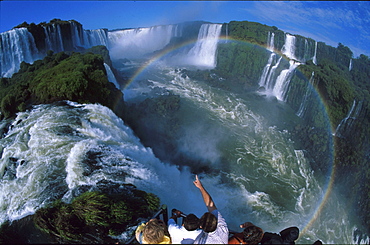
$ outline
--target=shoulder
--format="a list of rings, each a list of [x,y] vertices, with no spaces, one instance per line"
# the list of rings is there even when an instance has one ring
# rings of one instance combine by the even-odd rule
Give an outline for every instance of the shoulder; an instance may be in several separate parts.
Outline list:
[[[226,225],[226,222],[222,215],[219,211],[220,210],[215,209],[217,210],[213,210],[211,213],[216,216],[219,224],[221,223],[222,224]]]

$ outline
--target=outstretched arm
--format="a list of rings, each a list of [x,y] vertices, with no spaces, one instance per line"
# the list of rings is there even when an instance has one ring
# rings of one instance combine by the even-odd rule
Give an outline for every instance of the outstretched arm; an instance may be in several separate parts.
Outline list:
[[[207,191],[206,191],[201,182],[198,178],[197,174],[196,177],[196,178],[194,182],[193,182],[196,187],[199,188],[199,189],[201,193],[205,204],[209,212],[211,212],[217,209],[214,202],[213,202],[212,198]]]

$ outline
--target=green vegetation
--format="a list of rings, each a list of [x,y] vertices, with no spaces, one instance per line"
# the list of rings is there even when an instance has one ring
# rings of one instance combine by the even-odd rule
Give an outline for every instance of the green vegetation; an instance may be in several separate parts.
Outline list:
[[[130,186],[126,186],[124,192],[119,194],[111,195],[99,192],[86,192],[74,199],[70,205],[58,200],[47,207],[39,209],[36,213],[33,218],[35,225],[41,230],[59,239],[60,242],[95,242],[87,239],[93,235],[98,242],[105,241],[109,235],[118,235],[127,229],[128,226],[132,226],[136,224],[138,218],[149,218],[159,207],[159,198],[153,194],[138,190]]]
[[[316,66],[311,63],[299,67],[299,69],[309,78],[314,71],[314,78],[317,89],[327,106],[330,120],[332,124],[332,128],[335,128],[346,115],[350,109],[350,108],[355,97],[355,88],[353,83],[348,77],[348,71],[341,69],[334,63],[329,60],[324,60]]]
[[[283,40],[279,41],[277,47],[281,47],[284,43],[284,32],[280,31],[277,27],[264,25],[256,22],[242,21],[231,21],[228,25],[228,34],[231,39],[236,40],[245,41],[254,44],[261,45],[267,47],[267,42],[268,32],[275,32],[275,40]],[[224,24],[222,32],[225,36],[226,33],[226,27]]]
[[[81,103],[99,103],[113,109],[114,109],[118,102],[122,111],[123,103],[123,93],[108,81],[104,65],[103,57],[88,51],[84,54],[76,53],[68,54],[63,52],[55,54],[50,51],[44,59],[35,61],[32,65],[24,62],[22,62],[18,73],[13,74],[12,78],[0,78],[0,109],[2,116],[6,118],[14,116],[16,112],[23,111],[33,104],[43,104],[63,100],[69,100]],[[107,57],[106,47],[100,46],[90,50],[102,53]]]
[[[242,42],[230,41],[230,43],[220,44],[218,48],[217,62],[217,66],[215,72],[220,76],[228,80],[233,81],[240,84],[244,86],[256,86],[255,81],[259,81],[260,74],[266,64],[270,53],[266,50],[256,45],[251,44]]]

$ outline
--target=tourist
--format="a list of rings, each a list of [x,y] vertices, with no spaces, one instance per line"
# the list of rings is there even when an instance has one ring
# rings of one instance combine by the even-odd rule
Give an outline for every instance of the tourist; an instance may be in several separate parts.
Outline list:
[[[199,188],[203,198],[203,200],[209,212],[204,213],[200,220],[200,228],[202,231],[195,240],[193,244],[228,244],[228,237],[229,233],[227,225],[225,220],[217,209],[213,200],[209,194],[205,189],[202,184],[197,175],[196,176],[196,180],[193,182],[196,187]]]
[[[156,219],[152,219],[147,222],[142,224],[136,229],[135,234],[137,241],[141,244],[168,244],[172,243],[170,237],[166,234],[168,234],[167,228],[163,221],[155,218]]]
[[[172,244],[193,244],[196,237],[202,232],[199,228],[199,219],[196,215],[192,214],[189,214],[185,216],[181,211],[177,210],[175,210],[172,217],[168,220],[168,230],[170,234],[172,242]],[[176,223],[176,218],[182,216],[184,220],[183,225],[181,226]]]
[[[239,226],[245,230],[243,232],[234,234],[229,240],[229,244],[251,244],[251,245],[260,243],[261,245],[268,244],[295,244],[295,240],[298,239],[299,233],[299,229],[296,227],[290,227],[283,230],[279,234],[267,232],[265,232],[260,228],[249,222],[247,222]]]

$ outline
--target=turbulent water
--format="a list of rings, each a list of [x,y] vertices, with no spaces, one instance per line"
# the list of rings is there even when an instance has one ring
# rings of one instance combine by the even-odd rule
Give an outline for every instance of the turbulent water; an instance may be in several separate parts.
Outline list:
[[[213,170],[212,177],[205,176],[204,184],[212,195],[218,208],[224,213],[228,222],[230,229],[239,231],[238,225],[246,221],[251,221],[269,231],[277,232],[289,226],[298,226],[302,233],[297,243],[312,243],[318,239],[326,243],[355,243],[356,239],[353,235],[357,228],[350,218],[351,214],[336,194],[332,193],[323,207],[319,207],[327,190],[326,182],[320,183],[318,175],[312,170],[304,150],[295,148],[288,130],[280,130],[272,124],[277,120],[284,120],[288,123],[295,118],[295,114],[286,119],[275,110],[290,110],[281,103],[275,100],[269,100],[254,93],[245,95],[233,93],[211,87],[202,81],[196,81],[184,76],[177,70],[161,67],[161,74],[149,69],[139,78],[140,82],[131,84],[126,90],[127,101],[159,96],[171,92],[180,96],[185,102],[180,112],[183,116],[181,123],[184,132],[183,137],[178,140],[180,150],[203,162],[210,162]],[[193,202],[187,203],[187,197],[180,196],[184,202],[177,208],[192,211]],[[194,199],[200,201],[198,196],[194,193]],[[195,213],[201,214],[204,209]],[[145,84],[145,77],[149,78]],[[152,90],[147,90],[148,85]]]
[[[162,59],[143,70],[124,91],[126,102],[131,103],[170,94],[180,96],[181,106],[176,113],[181,137],[175,141],[177,152],[167,152],[166,154],[184,153],[193,162],[165,162],[159,159],[150,147],[145,147],[133,131],[109,109],[101,105],[79,104],[70,101],[49,105],[39,105],[28,111],[19,113],[15,120],[1,122],[0,127],[3,134],[0,140],[0,223],[21,218],[33,213],[39,208],[59,198],[70,202],[74,188],[84,185],[94,185],[104,180],[120,183],[131,183],[144,190],[158,195],[162,203],[187,213],[203,214],[206,210],[198,189],[193,185],[194,175],[194,162],[207,163],[210,171],[197,173],[224,216],[231,230],[240,231],[239,224],[250,221],[270,232],[277,232],[289,226],[298,226],[302,233],[297,242],[310,244],[319,239],[324,243],[368,243],[369,239],[356,237],[358,220],[351,218],[352,214],[335,190],[328,192],[330,177],[313,171],[305,149],[298,149],[289,132],[301,118],[283,101],[286,88],[277,88],[277,84],[286,85],[292,72],[299,65],[292,60],[289,68],[276,75],[274,67],[279,65],[280,60],[273,52],[261,74],[260,85],[266,88],[265,94],[249,91],[234,92],[210,86],[206,81],[192,79],[183,75],[178,67],[171,66],[173,59],[181,57],[177,53],[171,56],[171,63]],[[217,47],[217,38],[206,38],[219,35],[221,25],[203,25],[192,48],[187,49],[186,64],[211,68],[215,66],[215,55]],[[138,37],[132,30],[128,32],[118,31],[111,35],[119,45],[110,48],[110,53],[115,52],[116,59],[123,58],[118,53],[141,43],[134,42]],[[287,36],[286,54],[293,55],[294,37]],[[169,33],[175,36],[181,34],[172,26],[159,29],[160,33]],[[157,35],[153,28],[139,30],[137,35]],[[110,70],[106,64],[109,80],[119,87]],[[131,60],[131,68],[140,68],[142,63]],[[170,41],[163,37],[157,47],[162,47]],[[128,35],[127,44],[118,42],[124,35]],[[127,73],[128,67],[116,67]],[[152,42],[147,50],[157,48]],[[265,95],[270,92],[277,100]],[[164,139],[156,138],[158,144]],[[300,108],[298,115],[304,113]]]

